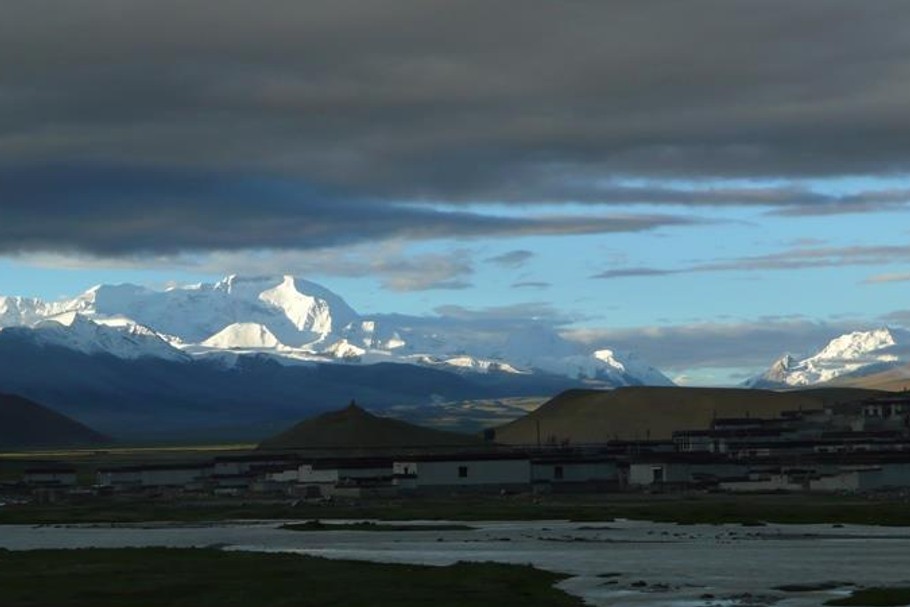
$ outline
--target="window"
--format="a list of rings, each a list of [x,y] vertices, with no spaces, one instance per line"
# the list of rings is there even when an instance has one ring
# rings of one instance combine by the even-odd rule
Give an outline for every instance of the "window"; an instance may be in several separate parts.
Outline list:
[[[559,480],[563,479],[564,473],[564,471],[562,466],[555,466],[553,471],[553,475],[554,479]]]
[[[652,467],[652,483],[661,483],[665,481],[664,468],[662,467]]]
[[[467,478],[468,476],[468,467],[466,466],[459,466],[458,469],[458,477],[461,478]]]

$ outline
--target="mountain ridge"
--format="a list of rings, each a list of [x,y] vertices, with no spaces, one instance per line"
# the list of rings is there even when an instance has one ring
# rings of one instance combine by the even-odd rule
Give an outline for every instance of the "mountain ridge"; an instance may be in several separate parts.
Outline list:
[[[73,419],[58,413],[45,406],[19,395],[0,393],[0,448],[62,447],[95,445],[110,442],[109,438],[89,427]]]
[[[126,358],[138,358],[143,354],[114,346],[114,335],[101,329],[97,340],[90,339],[90,322],[128,335],[135,350],[141,336],[149,344],[148,356],[170,358],[215,356],[227,362],[244,353],[268,354],[290,364],[316,364],[328,361],[365,364],[391,362],[429,366],[460,373],[550,373],[581,380],[596,380],[607,386],[638,385],[673,385],[665,375],[637,356],[605,348],[590,351],[563,338],[551,327],[530,324],[519,328],[482,326],[471,321],[446,317],[413,317],[394,315],[361,316],[338,295],[320,285],[293,276],[247,277],[231,275],[217,282],[177,286],[158,291],[135,285],[98,285],[69,300],[50,303],[36,299],[8,297],[0,299],[0,328],[22,327],[38,330],[46,321],[68,317],[71,321],[58,323],[82,332],[68,345],[86,351],[103,351]],[[57,334],[57,343],[67,345],[66,337]]]

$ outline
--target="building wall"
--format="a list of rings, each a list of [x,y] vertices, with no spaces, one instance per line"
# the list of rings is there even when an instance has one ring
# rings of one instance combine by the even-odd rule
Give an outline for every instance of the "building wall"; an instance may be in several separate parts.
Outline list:
[[[787,474],[775,474],[748,480],[724,482],[719,483],[719,488],[723,490],[737,492],[756,492],[789,491],[794,492],[806,490],[807,486],[803,483],[795,482]]]
[[[266,474],[266,480],[271,482],[284,483],[297,482],[299,478],[299,469],[291,469],[289,470],[277,471]]]
[[[858,471],[847,471],[841,473],[829,476],[824,476],[810,481],[810,491],[829,492],[839,492],[846,491],[851,492],[859,490],[860,482],[860,475]]]
[[[182,486],[202,479],[208,476],[209,468],[191,468],[169,469],[163,468],[157,469],[142,470],[140,474],[140,482],[142,486]]]
[[[315,468],[309,464],[304,464],[299,467],[298,472],[298,482],[303,483],[334,483],[345,480],[352,480],[373,479],[377,478],[388,477],[392,475],[392,467],[339,468]]]
[[[531,466],[531,480],[537,482],[548,482],[557,483],[562,482],[573,483],[580,483],[594,481],[618,481],[618,469],[615,462],[557,462],[553,463],[545,462],[534,462]]]
[[[309,483],[336,483],[339,479],[337,469],[314,469],[312,465],[308,464],[304,464],[299,467],[298,472],[298,482],[306,484]]]
[[[881,465],[881,473],[874,479],[879,485],[874,488],[897,487],[910,487],[910,463],[889,463]]]
[[[124,486],[139,485],[141,481],[141,477],[139,471],[99,471],[96,476],[96,481],[98,485],[105,486]]]
[[[34,485],[74,486],[77,480],[75,472],[64,472],[26,472],[24,479],[27,485]]]
[[[629,475],[629,485],[646,486],[657,484],[684,484],[697,482],[703,477],[711,477],[720,478],[738,476],[747,472],[747,466],[735,464],[714,463],[706,464],[669,461],[665,462],[638,462],[630,464]]]
[[[396,474],[416,474],[416,484],[418,488],[433,487],[508,486],[513,485],[528,485],[531,479],[531,468],[529,460],[478,460],[472,461],[453,460],[443,461],[397,462],[395,468]]]

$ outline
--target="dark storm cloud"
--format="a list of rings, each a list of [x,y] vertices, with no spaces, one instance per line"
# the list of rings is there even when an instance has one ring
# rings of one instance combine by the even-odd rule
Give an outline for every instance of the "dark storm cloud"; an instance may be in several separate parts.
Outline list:
[[[518,0],[323,0],[203,1],[9,0],[0,21],[0,165],[11,171],[44,166],[139,166],[192,175],[274,175],[310,186],[307,194],[274,198],[247,187],[248,197],[225,190],[236,184],[223,179],[215,197],[207,186],[169,181],[170,189],[137,182],[122,183],[116,195],[75,202],[71,191],[40,191],[46,224],[34,209],[2,192],[3,248],[77,248],[113,253],[123,250],[268,246],[283,247],[397,236],[429,238],[445,234],[577,233],[581,220],[527,221],[431,211],[420,204],[486,201],[756,205],[793,215],[904,208],[905,194],[873,192],[854,200],[796,188],[680,189],[659,185],[664,178],[703,180],[719,177],[780,178],[850,174],[893,175],[910,169],[910,86],[910,3],[816,0],[656,0],[651,2]],[[633,188],[621,185],[631,178],[658,184]],[[127,234],[119,242],[111,236],[116,228]]]
[[[46,250],[71,250],[105,256],[140,252],[163,253],[261,248],[311,249],[390,238],[467,238],[496,235],[507,236],[585,234],[638,231],[689,223],[688,218],[660,215],[608,215],[597,217],[542,216],[534,217],[497,216],[393,204],[362,198],[337,189],[317,188],[285,180],[256,178],[220,173],[192,171],[179,172],[118,167],[98,168],[48,167],[36,169],[0,170],[0,200],[3,204],[0,225],[0,253]]]

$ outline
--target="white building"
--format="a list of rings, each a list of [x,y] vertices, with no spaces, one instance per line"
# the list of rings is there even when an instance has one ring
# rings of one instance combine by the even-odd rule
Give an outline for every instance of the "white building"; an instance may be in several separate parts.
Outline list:
[[[567,490],[572,488],[583,489],[596,489],[619,484],[619,469],[616,461],[603,458],[548,458],[531,461],[531,479],[535,486],[548,485],[555,490]]]
[[[694,461],[681,459],[669,458],[662,460],[651,460],[634,462],[630,464],[629,473],[629,484],[635,486],[670,485],[685,485],[717,482],[725,478],[742,477],[748,473],[748,466],[720,461]]]
[[[211,466],[207,464],[172,464],[168,465],[154,465],[99,469],[96,474],[96,484],[103,487],[111,487],[118,489],[161,487],[180,487],[201,482],[211,477]]]
[[[27,485],[47,487],[70,487],[75,486],[77,482],[77,478],[75,469],[58,467],[49,467],[47,468],[37,468],[27,469],[24,474],[24,481]]]
[[[809,487],[811,491],[832,492],[859,492],[893,488],[903,488],[910,487],[910,462],[902,462],[898,463],[884,463],[876,465],[845,467],[839,472],[811,480]]]
[[[390,460],[374,459],[337,459],[333,460],[319,460],[298,466],[298,484],[335,484],[341,482],[346,482],[350,483],[385,480],[390,481],[393,475],[393,465]]]
[[[395,483],[403,490],[431,491],[436,490],[520,490],[529,488],[531,480],[531,464],[528,456],[505,454],[462,454],[449,456],[430,456],[416,457],[394,463]]]

